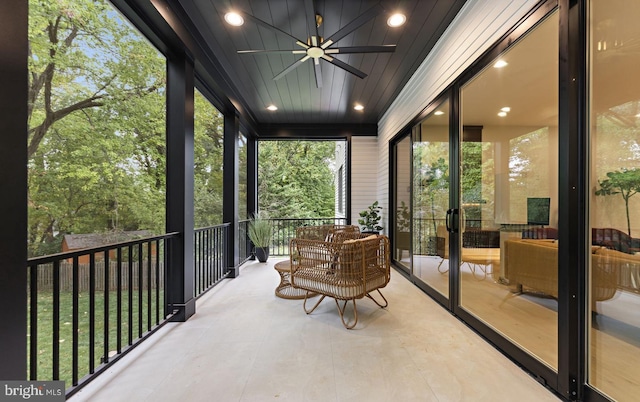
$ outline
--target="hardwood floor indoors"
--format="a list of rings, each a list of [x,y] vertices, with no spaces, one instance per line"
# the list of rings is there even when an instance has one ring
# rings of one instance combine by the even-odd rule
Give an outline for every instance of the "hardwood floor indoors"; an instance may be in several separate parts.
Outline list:
[[[514,293],[512,288],[495,280],[491,273],[491,266],[486,267],[489,273],[486,277],[476,268],[475,276],[471,271],[472,266],[464,263],[461,270],[461,303],[464,308],[512,341],[551,367],[557,370],[557,300],[534,292]],[[616,399],[623,400],[633,400],[640,385],[637,369],[640,365],[640,315],[640,295],[619,289],[613,299],[596,303],[597,313],[592,315],[591,340],[591,373],[599,373],[591,378],[590,383],[603,390]],[[448,285],[447,277],[436,269],[442,258],[424,256],[418,265],[421,269],[415,274],[422,280],[442,292]],[[443,264],[446,270],[447,260]]]

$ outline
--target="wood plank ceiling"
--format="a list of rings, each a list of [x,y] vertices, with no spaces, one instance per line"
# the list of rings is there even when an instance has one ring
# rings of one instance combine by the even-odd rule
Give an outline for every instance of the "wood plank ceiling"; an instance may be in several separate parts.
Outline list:
[[[279,80],[272,79],[279,73],[304,55],[296,54],[238,54],[237,50],[258,49],[282,50],[300,48],[289,35],[306,41],[309,37],[304,0],[178,0],[187,28],[198,33],[209,56],[215,58],[241,97],[241,101],[259,125],[304,124],[376,124],[464,4],[464,0],[401,0],[382,3],[385,10],[337,42],[335,46],[397,45],[394,53],[343,54],[335,57],[366,73],[367,77],[362,79],[321,59],[322,87],[316,88],[313,59],[308,60]],[[327,38],[380,2],[376,0],[314,0],[315,13],[322,15],[323,21],[318,30],[319,36]],[[259,25],[249,18],[238,28],[225,23],[224,15],[231,10],[240,10],[273,25],[287,34],[279,33]],[[399,28],[390,28],[386,22],[391,13],[397,11],[407,15],[407,22]],[[365,107],[361,112],[353,109],[357,102]],[[279,109],[273,112],[266,109],[271,103]]]

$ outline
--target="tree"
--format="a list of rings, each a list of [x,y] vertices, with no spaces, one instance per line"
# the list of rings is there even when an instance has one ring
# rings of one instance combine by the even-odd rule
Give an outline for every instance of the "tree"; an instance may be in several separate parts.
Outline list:
[[[594,193],[599,196],[604,196],[620,194],[625,202],[625,207],[628,232],[627,232],[631,237],[629,203],[629,199],[640,191],[640,169],[636,168],[632,169],[625,169],[609,172],[606,174],[608,178],[599,182],[600,188]]]
[[[272,218],[284,218],[333,217],[335,213],[335,191],[333,166],[335,155],[335,141],[261,141],[259,145],[258,179],[259,209],[263,211],[267,211]]]
[[[437,233],[436,214],[436,196],[444,192],[448,192],[449,185],[448,164],[444,158],[440,157],[435,161],[430,164],[424,165],[421,169],[421,190],[425,192],[430,202],[431,215],[433,228],[433,233]]]
[[[28,131],[29,181],[29,250],[31,256],[60,251],[61,234],[140,229],[164,230],[165,168],[164,116],[165,110],[165,60],[143,37],[130,27],[106,1],[76,0],[30,0],[30,27]]]
[[[223,185],[223,144],[224,122],[222,114],[201,94],[197,90],[195,94],[194,123],[194,222],[196,227],[205,227],[222,223]]]

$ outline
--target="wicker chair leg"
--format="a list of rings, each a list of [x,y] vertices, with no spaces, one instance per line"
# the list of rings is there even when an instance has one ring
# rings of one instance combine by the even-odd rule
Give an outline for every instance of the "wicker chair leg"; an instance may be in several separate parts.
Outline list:
[[[437,268],[439,272],[443,274],[448,272],[449,268],[448,265],[443,271],[441,268],[442,265],[445,260],[443,257],[439,264]]]
[[[313,307],[312,307],[309,311],[306,306],[306,302],[309,297],[309,295],[315,295],[315,293],[307,291],[305,295],[305,296],[303,304],[304,311],[308,314],[312,313],[324,299],[327,296],[323,295],[322,296]]]
[[[473,263],[469,262],[465,262],[469,267],[473,277],[477,280],[485,280],[487,276],[487,266],[480,264]],[[483,274],[483,276],[482,277],[478,277],[476,273],[476,269],[480,270]]]
[[[372,297],[370,293],[367,293],[366,296],[367,297],[375,302],[378,306],[382,308],[386,308],[388,305],[388,301],[380,291],[381,290],[377,289],[376,290],[382,298],[384,301],[384,305],[380,303],[374,298]]]
[[[357,323],[358,319],[356,301],[355,299],[352,299],[354,311],[354,319],[353,324],[349,325],[345,322],[344,315],[344,314],[348,300],[345,300],[342,309],[337,299],[334,299],[336,303],[339,313],[341,319],[344,327],[347,329],[353,329]]]

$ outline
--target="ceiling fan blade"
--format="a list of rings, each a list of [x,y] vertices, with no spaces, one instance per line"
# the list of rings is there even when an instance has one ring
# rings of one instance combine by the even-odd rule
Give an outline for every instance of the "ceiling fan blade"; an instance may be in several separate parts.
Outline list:
[[[357,76],[362,79],[367,77],[367,74],[353,67],[348,64],[341,61],[341,60],[324,55],[322,58],[333,64],[338,67]]]
[[[288,36],[297,42],[299,42],[304,43],[304,42],[288,33],[254,16],[250,14],[245,12],[241,12],[241,14],[251,20],[257,24],[262,26],[268,29]]]
[[[359,53],[375,53],[394,52],[397,45],[381,45],[379,46],[362,46],[344,47],[330,48],[325,50],[325,54],[336,54]]]
[[[310,58],[310,56],[306,56],[298,60],[286,68],[281,72],[278,74],[272,79],[277,80],[279,80],[280,79],[293,70],[301,65],[305,61]]]
[[[304,3],[306,18],[310,38],[318,37],[318,32],[316,18],[316,14],[313,0],[305,0]],[[316,44],[311,43],[314,46],[318,46],[317,41]]]
[[[362,14],[332,35],[328,38],[323,43],[321,47],[325,49],[333,43],[338,41],[361,26],[363,25],[371,19],[375,17],[385,9],[381,4],[377,4],[377,5],[371,8]]]
[[[301,49],[281,50],[262,50],[256,49],[258,50],[238,50],[237,53],[240,54],[306,54],[306,50]]]
[[[319,62],[319,59],[314,59],[314,65],[315,79],[317,88],[321,88],[322,86],[322,77],[321,66]]]

